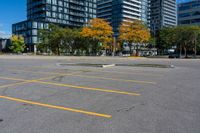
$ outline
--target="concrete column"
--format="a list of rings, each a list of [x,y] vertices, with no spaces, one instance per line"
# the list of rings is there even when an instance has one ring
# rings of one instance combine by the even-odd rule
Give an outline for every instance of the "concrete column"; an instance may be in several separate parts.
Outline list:
[[[37,45],[35,43],[34,48],[34,54],[38,53],[37,52]]]

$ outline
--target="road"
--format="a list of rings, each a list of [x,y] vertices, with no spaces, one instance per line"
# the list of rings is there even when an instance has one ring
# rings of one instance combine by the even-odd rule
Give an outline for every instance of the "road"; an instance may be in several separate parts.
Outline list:
[[[200,133],[200,72],[199,68],[200,64],[200,60],[157,59],[135,58],[99,57],[52,57],[30,56],[0,56],[0,133]],[[99,64],[118,64],[118,65],[105,68],[99,67]],[[173,68],[167,66],[175,66]],[[91,67],[89,64],[93,64]]]

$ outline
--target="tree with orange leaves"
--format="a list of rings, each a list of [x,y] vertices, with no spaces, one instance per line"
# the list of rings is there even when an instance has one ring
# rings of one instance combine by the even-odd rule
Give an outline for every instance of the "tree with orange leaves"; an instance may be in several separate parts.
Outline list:
[[[151,36],[150,37],[150,32],[148,28],[144,25],[142,21],[138,20],[127,20],[129,21],[125,21],[120,25],[119,32],[119,40],[123,42],[127,42],[129,45],[130,49],[130,53],[132,52],[131,49],[132,43],[135,43],[139,45],[140,44],[145,43],[149,41]],[[138,48],[137,51],[138,53]]]
[[[106,21],[106,20],[98,18],[96,18],[91,20],[90,20],[87,26],[85,26],[82,30],[81,34],[83,37],[90,38],[97,41],[97,42],[102,43],[102,48],[106,48],[105,49],[109,47],[110,45],[108,44],[112,44],[113,29],[112,28],[109,23],[109,22]]]

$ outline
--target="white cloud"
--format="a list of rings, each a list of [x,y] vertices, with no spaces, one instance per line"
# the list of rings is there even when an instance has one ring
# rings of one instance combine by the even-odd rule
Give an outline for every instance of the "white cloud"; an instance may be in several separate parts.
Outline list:
[[[4,30],[4,26],[6,26],[2,23],[0,23],[0,38],[10,38],[11,36],[10,32]]]
[[[5,34],[5,32],[4,31],[0,31],[0,34]]]
[[[8,34],[8,33],[4,31],[0,31],[0,38],[7,38],[11,37],[11,34]]]

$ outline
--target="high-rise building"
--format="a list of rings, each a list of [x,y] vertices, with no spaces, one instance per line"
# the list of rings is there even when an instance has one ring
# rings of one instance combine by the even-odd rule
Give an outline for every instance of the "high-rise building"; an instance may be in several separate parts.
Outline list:
[[[29,44],[30,51],[33,51],[34,47],[38,42],[39,41],[38,36],[38,29],[48,29],[48,24],[51,23],[57,24],[64,27],[79,27],[85,25],[90,19],[95,18],[96,18],[96,0],[27,0],[27,20],[15,24],[14,23],[12,27],[13,31],[13,34],[22,35],[25,37],[25,41],[28,46]]]
[[[156,32],[164,27],[169,27],[178,25],[177,24],[177,13],[176,4],[176,0],[151,0],[150,3],[150,24],[151,30],[153,33],[157,33]]]
[[[200,1],[198,0],[193,0],[189,2],[185,2],[178,4],[178,24],[181,25],[200,25]]]
[[[0,38],[0,52],[4,52],[9,51],[9,47],[11,43],[11,40],[7,38]]]
[[[148,23],[149,19],[148,17],[149,9],[149,0],[97,0],[97,17],[105,19],[109,21],[113,27],[114,32],[117,37],[118,33],[119,26],[121,23],[121,22],[125,21],[134,20],[132,19],[142,20],[146,23]]]
[[[176,0],[97,0],[97,17],[105,19],[109,21],[113,27],[115,34],[118,35],[118,29],[121,22],[133,19],[141,20],[146,24],[148,25],[152,32],[152,33],[156,33],[156,32],[164,27],[175,26],[177,25],[177,19]]]

